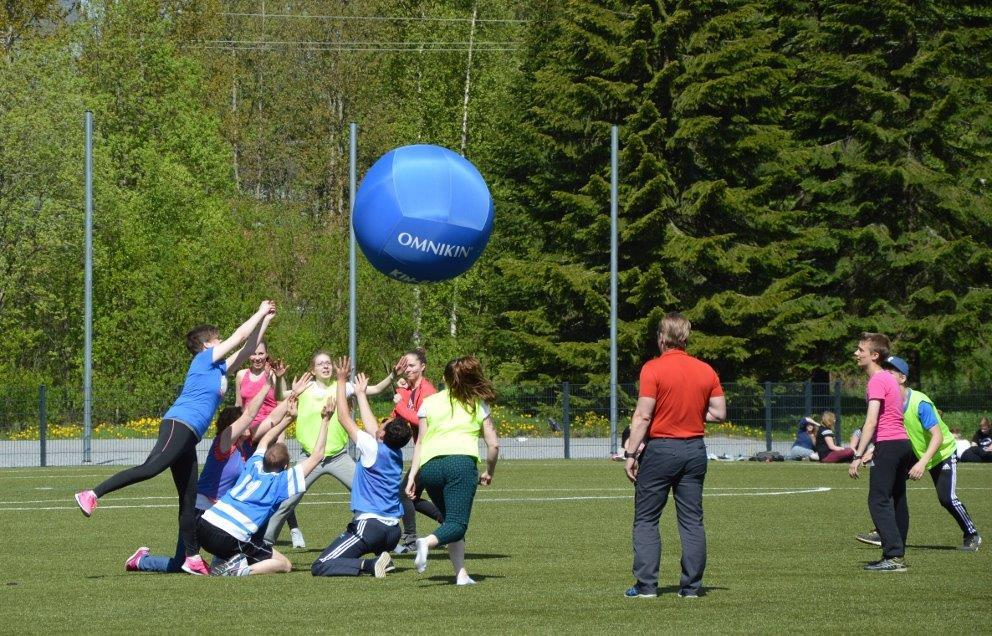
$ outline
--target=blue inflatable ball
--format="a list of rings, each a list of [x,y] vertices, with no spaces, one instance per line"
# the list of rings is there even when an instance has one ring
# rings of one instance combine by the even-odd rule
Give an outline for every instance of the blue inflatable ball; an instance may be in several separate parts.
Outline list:
[[[356,196],[353,223],[357,243],[366,257],[377,270],[397,280],[412,283],[441,281],[455,277],[469,269],[482,253],[490,237],[494,219],[493,201],[483,177],[470,162],[455,152],[435,145],[413,145],[397,148],[387,153],[372,166],[363,179]]]

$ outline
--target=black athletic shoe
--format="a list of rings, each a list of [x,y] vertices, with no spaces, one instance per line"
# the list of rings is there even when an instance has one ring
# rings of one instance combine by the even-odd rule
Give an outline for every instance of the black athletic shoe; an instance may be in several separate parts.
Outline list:
[[[682,598],[699,598],[700,594],[698,592],[690,590],[680,590],[677,595]]]
[[[856,535],[856,540],[863,543],[871,545],[881,547],[881,540],[880,536],[878,532],[874,530],[868,533],[863,533]]]
[[[982,539],[980,535],[976,533],[976,534],[966,536],[960,549],[964,551],[975,552],[977,551],[982,543]]]
[[[893,557],[869,563],[863,567],[868,571],[891,572],[904,572],[908,570],[903,557]]]

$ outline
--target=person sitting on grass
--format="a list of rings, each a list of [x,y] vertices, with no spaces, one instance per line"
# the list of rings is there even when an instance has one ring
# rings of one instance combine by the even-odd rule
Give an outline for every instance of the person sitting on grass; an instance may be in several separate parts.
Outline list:
[[[225,408],[221,411],[215,424],[217,432],[212,442],[197,485],[196,514],[197,519],[233,487],[253,452],[254,443],[287,415],[289,398],[298,394],[311,378],[305,373],[302,378],[294,380],[292,393],[267,414],[259,423],[254,420],[266,397],[266,390],[258,391],[243,409],[237,406]],[[185,554],[185,545],[180,534],[175,556],[151,555],[148,547],[142,546],[125,562],[125,571],[138,571],[172,573],[180,572]],[[274,387],[274,376],[267,372],[266,388]]]
[[[854,453],[853,449],[840,446],[835,443],[836,436],[833,430],[836,420],[835,414],[831,411],[823,411],[815,439],[816,454],[821,463],[842,463],[852,461]]]
[[[788,454],[788,458],[799,460],[814,460],[818,458],[816,454],[815,442],[817,423],[811,417],[805,417],[800,420],[796,438],[793,445]]]
[[[331,410],[322,418],[313,454],[290,469],[289,449],[282,443],[273,443],[296,415],[296,396],[289,400],[289,416],[264,434],[242,472],[236,485],[200,517],[197,526],[197,536],[203,548],[223,561],[210,570],[213,575],[240,576],[291,572],[292,565],[289,559],[262,540],[259,533],[282,502],[306,489],[306,477],[323,461]]]
[[[356,376],[355,391],[365,431],[358,428],[350,412],[345,391],[350,367],[349,358],[345,357],[336,362],[338,420],[358,449],[360,460],[357,465],[351,492],[351,509],[354,514],[345,531],[327,546],[311,567],[312,576],[356,576],[369,573],[380,579],[394,568],[389,552],[399,543],[401,535],[400,523],[403,513],[399,492],[403,471],[402,449],[412,437],[411,427],[404,421],[394,418],[380,428],[367,399],[368,378],[362,373]],[[361,559],[362,555],[379,554],[376,559]]]
[[[972,438],[972,446],[961,454],[961,462],[992,462],[992,426],[988,417],[982,417],[978,428]]]

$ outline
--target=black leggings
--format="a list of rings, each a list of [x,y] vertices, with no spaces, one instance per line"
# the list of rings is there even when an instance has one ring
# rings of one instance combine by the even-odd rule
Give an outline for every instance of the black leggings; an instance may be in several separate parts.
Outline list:
[[[161,422],[157,441],[146,459],[142,464],[115,474],[97,486],[94,491],[98,498],[135,483],[147,480],[170,468],[179,498],[179,517],[180,535],[185,546],[186,556],[199,554],[199,545],[195,533],[195,505],[197,490],[198,459],[196,453],[197,438],[194,432],[184,424],[176,420],[168,419]]]

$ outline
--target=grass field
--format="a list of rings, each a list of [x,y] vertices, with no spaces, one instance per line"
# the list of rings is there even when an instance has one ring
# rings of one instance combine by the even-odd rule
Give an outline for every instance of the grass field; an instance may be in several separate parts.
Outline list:
[[[213,578],[124,572],[123,562],[139,544],[168,553],[174,546],[176,532],[174,490],[168,474],[106,497],[90,520],[79,514],[71,495],[114,471],[101,467],[0,470],[0,524],[5,536],[0,582],[3,632],[274,632],[278,631],[375,632],[593,632],[643,630],[670,632],[992,632],[987,612],[992,588],[992,541],[976,553],[961,553],[959,528],[938,504],[929,480],[910,484],[911,525],[906,573],[867,573],[860,566],[878,557],[879,550],[853,541],[853,534],[870,528],[866,507],[867,478],[851,481],[844,465],[711,463],[704,500],[709,549],[702,599],[677,598],[679,545],[671,503],[662,518],[661,597],[628,600],[621,595],[630,582],[632,497],[621,464],[602,461],[510,461],[500,464],[493,487],[479,490],[468,536],[468,566],[479,585],[456,589],[445,553],[433,552],[426,574],[416,575],[409,556],[397,557],[398,570],[383,580],[363,578],[313,579],[308,567],[323,546],[343,529],[349,517],[346,492],[330,478],[319,481],[298,510],[309,549],[298,551],[282,546],[296,566],[292,574],[243,578]],[[992,540],[992,466],[962,465],[958,493],[988,540]],[[434,524],[421,517],[422,533]]]

